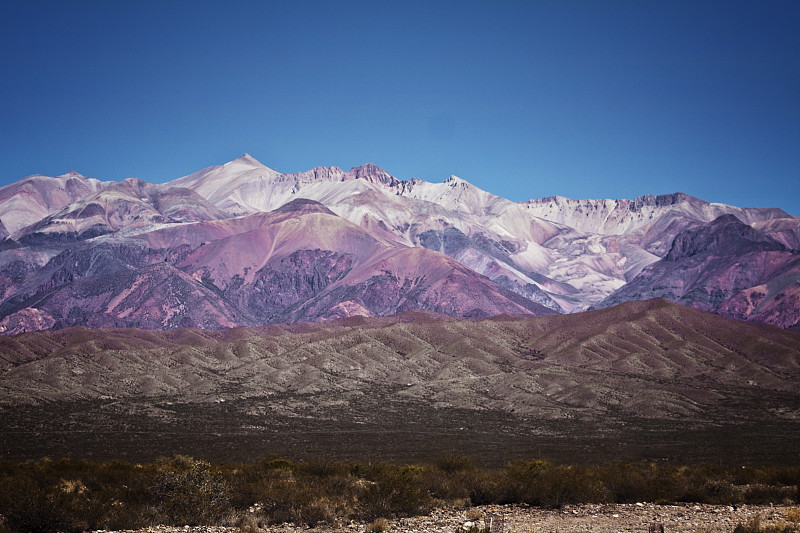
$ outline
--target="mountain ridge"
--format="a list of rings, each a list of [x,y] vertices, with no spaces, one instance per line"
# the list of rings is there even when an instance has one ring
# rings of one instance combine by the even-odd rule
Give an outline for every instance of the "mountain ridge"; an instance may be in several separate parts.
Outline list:
[[[786,443],[797,441],[800,373],[800,334],[765,324],[742,322],[661,300],[628,302],[598,311],[543,317],[499,315],[488,318],[458,318],[417,310],[384,317],[353,316],[324,323],[301,323],[219,329],[180,329],[153,331],[130,328],[89,328],[81,326],[0,337],[0,440],[5,459],[54,456],[147,458],[179,453],[203,457],[246,458],[303,452],[310,458],[334,454],[344,460],[358,453],[368,457],[406,449],[421,461],[452,452],[455,442],[462,453],[481,453],[502,463],[518,458],[564,457],[559,451],[590,461],[611,461],[634,454],[648,461],[713,462],[722,457],[737,464],[796,464],[797,457]]]
[[[300,394],[314,392],[315,401],[325,401],[325,392],[352,392],[380,384],[402,387],[401,398],[428,398],[433,405],[466,407],[558,418],[566,415],[588,420],[625,413],[661,419],[707,416],[745,389],[794,393],[800,369],[799,335],[765,324],[735,322],[730,319],[657,299],[578,314],[538,317],[500,315],[481,319],[456,318],[417,311],[385,317],[334,320],[324,324],[288,324],[219,330],[185,329],[166,331],[109,328],[98,330],[81,327],[0,337],[0,386],[3,404],[96,398],[137,398],[143,394],[152,401],[177,395],[187,401],[230,400],[285,391]],[[648,390],[646,401],[639,396],[643,387]],[[46,367],[48,380],[39,379]],[[136,371],[144,364],[148,372]],[[125,376],[127,386],[119,386]]]
[[[399,254],[418,271],[397,277],[398,262],[389,275],[373,272],[369,286],[344,288],[353,273],[331,281],[329,291],[338,290],[341,301],[313,292],[319,299],[304,306],[318,314],[296,310],[261,316],[239,308],[240,325],[252,325],[264,320],[325,320],[350,314],[380,315],[404,309],[365,303],[369,291],[382,287],[386,299],[435,308],[446,300],[461,303],[449,309],[456,316],[489,306],[484,312],[570,313],[647,296],[661,296],[742,319],[759,320],[790,327],[800,322],[799,267],[791,257],[800,242],[800,219],[775,208],[744,208],[709,203],[686,194],[647,195],[628,200],[573,200],[558,196],[518,203],[498,197],[455,176],[437,184],[416,178],[401,181],[371,162],[345,171],[337,167],[320,167],[294,174],[279,173],[247,154],[160,185],[133,179],[118,183],[93,181],[73,173],[49,180],[37,175],[0,189],[0,221],[6,229],[0,252],[0,329],[10,332],[43,326],[62,327],[93,309],[47,309],[55,291],[67,295],[90,282],[47,270],[48,261],[73,246],[124,250],[172,265],[186,290],[220,300],[211,307],[230,308],[237,275],[247,285],[276,249],[293,248],[293,259],[275,255],[274,268],[299,268],[296,295],[305,294],[328,276],[313,272],[317,259],[323,270],[354,250],[363,239],[380,244],[381,253]],[[717,235],[714,224],[721,217],[735,217],[757,245],[747,255],[728,247],[721,255],[748,259],[737,271],[733,260],[708,260],[691,272],[696,291],[651,293],[643,289],[656,266],[677,257],[680,247]],[[297,225],[305,215],[324,216],[331,228],[358,227],[363,235],[346,230],[356,241],[339,250],[345,241],[317,239],[329,230],[321,225]],[[440,296],[408,300],[408,296],[420,286],[411,280],[425,276],[426,269],[446,268],[450,272],[427,288]],[[748,280],[725,290],[725,304],[710,296],[727,275]],[[135,283],[137,268],[167,274],[149,264],[128,262],[129,283]],[[17,215],[26,203],[31,205],[29,218],[46,211],[38,220],[23,226]],[[262,283],[279,283],[280,275],[263,273]],[[427,249],[440,255],[411,254],[403,249]],[[233,267],[237,257],[249,256],[248,265]],[[117,298],[127,289],[120,287],[107,298]],[[223,246],[223,242],[236,242],[240,249]],[[475,291],[459,285],[467,279]],[[465,294],[484,303],[464,301]],[[266,234],[263,225],[278,224]],[[159,314],[176,312],[168,305]],[[216,263],[203,265],[201,256]],[[108,286],[107,280],[97,280],[98,286]]]

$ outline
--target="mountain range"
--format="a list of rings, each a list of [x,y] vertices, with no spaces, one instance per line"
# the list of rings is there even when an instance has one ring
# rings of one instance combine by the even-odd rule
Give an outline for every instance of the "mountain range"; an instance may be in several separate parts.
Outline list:
[[[179,452],[233,462],[270,454],[425,461],[454,450],[497,465],[518,457],[542,456],[561,461],[601,462],[633,457],[662,461],[797,465],[800,428],[800,344],[796,333],[760,323],[740,322],[656,298],[579,313],[541,317],[499,315],[491,318],[455,318],[424,311],[409,311],[388,317],[350,317],[323,323],[282,324],[254,327],[152,331],[133,328],[90,329],[83,326],[0,337],[0,458],[21,461],[45,455],[144,460]]]
[[[483,319],[459,319],[428,312],[411,311],[383,318],[352,317],[321,324],[306,323],[217,330],[188,329],[160,331],[133,329],[92,330],[84,327],[0,337],[0,405],[95,399],[114,399],[178,397],[188,402],[293,394],[353,393],[376,387],[402,388],[401,398],[427,399],[432,406],[509,411],[540,417],[603,417],[613,412],[654,418],[708,417],[718,403],[755,392],[763,397],[780,393],[791,399],[792,417],[796,418],[797,380],[800,373],[800,347],[797,334],[758,323],[736,325],[732,320],[657,299],[578,314],[542,317],[500,315]]]
[[[80,326],[158,329],[197,328],[213,329],[281,323],[320,322],[356,316],[377,317],[423,310],[456,317],[567,314],[657,297],[740,320],[753,320],[791,329],[800,323],[800,219],[775,208],[745,208],[711,203],[680,193],[623,200],[574,200],[556,196],[517,203],[495,196],[453,175],[442,183],[398,179],[371,163],[347,171],[334,167],[320,167],[298,174],[278,173],[247,156],[158,185],[133,178],[118,182],[92,180],[74,172],[55,177],[30,176],[0,189],[0,331],[6,334]]]

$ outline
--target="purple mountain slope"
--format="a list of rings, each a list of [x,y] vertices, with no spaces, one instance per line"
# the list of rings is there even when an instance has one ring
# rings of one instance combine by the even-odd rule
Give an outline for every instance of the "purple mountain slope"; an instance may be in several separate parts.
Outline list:
[[[627,285],[603,301],[600,308],[632,300],[643,300],[659,297],[701,309],[713,311],[733,318],[758,320],[785,327],[797,324],[800,314],[800,254],[768,235],[740,221],[732,215],[725,215],[706,225],[682,231],[674,240],[671,249],[663,259],[647,267]]]
[[[419,308],[456,316],[488,316],[503,313],[548,315],[554,312],[525,299],[439,253],[392,244],[339,217],[315,202],[297,201],[273,212],[232,219],[177,223],[125,239],[103,237],[72,243],[38,269],[32,268],[0,305],[1,325],[7,333],[78,325],[170,329],[188,327],[216,328],[284,322],[327,320],[355,315],[381,316]],[[53,236],[64,233],[50,232],[48,245],[73,241]],[[147,202],[136,221],[153,212]],[[167,242],[172,246],[153,246]]]
[[[515,203],[482,190],[453,175],[442,183],[431,183],[418,179],[400,181],[374,165],[364,165],[346,172],[336,167],[319,167],[300,174],[280,174],[247,155],[224,165],[211,167],[172,182],[196,191],[219,208],[234,215],[272,210],[298,197],[319,201],[337,214],[366,229],[386,231],[402,244],[432,248],[448,255],[499,284],[559,312],[576,312],[598,303],[633,279],[644,267],[662,258],[669,250],[675,236],[683,230],[708,223],[722,215],[732,214],[751,226],[785,218],[787,226],[798,225],[798,219],[778,209],[750,209],[711,203],[680,193],[623,200],[574,200],[558,197]]]
[[[83,240],[101,235],[118,233],[133,234],[149,230],[159,225],[227,218],[225,214],[191,190],[178,188],[165,188],[136,179],[129,179],[120,183],[109,186],[100,192],[88,195],[43,218],[37,222],[16,232],[12,237],[21,243],[59,241]]]
[[[134,178],[119,183],[91,180],[74,173],[52,178],[35,175],[0,189],[0,330],[6,334],[79,325],[169,329],[183,327],[219,328],[282,322],[323,321],[352,316],[382,316],[416,309],[456,316],[569,313],[634,300],[659,297],[737,318],[790,327],[798,324],[800,220],[777,209],[753,209],[709,203],[681,193],[624,200],[574,200],[556,197],[517,203],[492,195],[453,175],[442,183],[398,179],[371,163],[345,171],[336,167],[320,167],[298,174],[281,174],[246,156],[158,186]]]

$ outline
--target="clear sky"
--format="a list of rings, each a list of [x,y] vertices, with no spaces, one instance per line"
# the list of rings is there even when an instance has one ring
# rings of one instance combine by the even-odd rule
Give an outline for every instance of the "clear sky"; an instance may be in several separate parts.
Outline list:
[[[800,1],[545,0],[521,2],[305,1],[56,1],[16,0],[0,12],[0,186],[34,173],[57,175],[73,169],[92,178],[119,180],[134,176],[160,183],[249,153],[271,168],[285,172],[303,171],[319,165],[355,166],[372,161],[402,180],[417,177],[438,183],[453,173],[486,190],[516,201],[555,195],[577,198],[624,198],[681,191],[709,201],[756,207],[779,207],[800,216]]]

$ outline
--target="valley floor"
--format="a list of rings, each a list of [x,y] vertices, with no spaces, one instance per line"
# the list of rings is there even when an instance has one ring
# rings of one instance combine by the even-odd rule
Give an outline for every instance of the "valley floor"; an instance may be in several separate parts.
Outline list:
[[[357,402],[345,403],[334,394],[303,395],[242,399],[216,403],[143,399],[60,402],[0,407],[0,460],[11,461],[66,457],[99,461],[118,459],[145,462],[178,454],[220,462],[248,462],[258,457],[278,456],[291,460],[318,458],[339,461],[367,459],[405,463],[425,463],[443,454],[458,453],[486,466],[502,466],[511,460],[536,458],[563,464],[597,464],[626,458],[660,463],[793,466],[800,464],[800,449],[792,443],[800,442],[800,420],[767,418],[769,413],[783,407],[799,413],[795,397],[781,405],[782,398],[771,399],[772,411],[760,410],[761,420],[749,413],[745,398],[719,412],[706,413],[707,419],[683,420],[648,419],[617,415],[599,419],[548,419],[516,415],[495,410],[474,410],[463,408],[436,408],[422,401],[403,400],[393,390],[364,392]]]
[[[560,509],[546,509],[524,506],[484,506],[465,509],[437,509],[428,515],[388,521],[385,531],[392,533],[454,533],[457,528],[468,528],[472,524],[484,527],[484,519],[490,515],[503,517],[502,529],[495,529],[504,533],[552,533],[570,531],[582,531],[600,533],[625,532],[647,532],[652,524],[662,524],[665,532],[731,532],[739,524],[751,523],[757,519],[764,525],[776,525],[789,519],[798,520],[797,507],[743,505],[739,507],[689,504],[677,505],[636,504],[605,504],[564,506]],[[309,529],[305,526],[277,525],[259,530],[268,533],[289,533],[295,531],[326,533],[361,533],[367,531],[369,526],[362,523],[348,523]],[[160,526],[139,530],[135,533],[238,533],[247,529],[236,527],[175,527]],[[800,530],[800,524],[794,523],[795,530]]]

